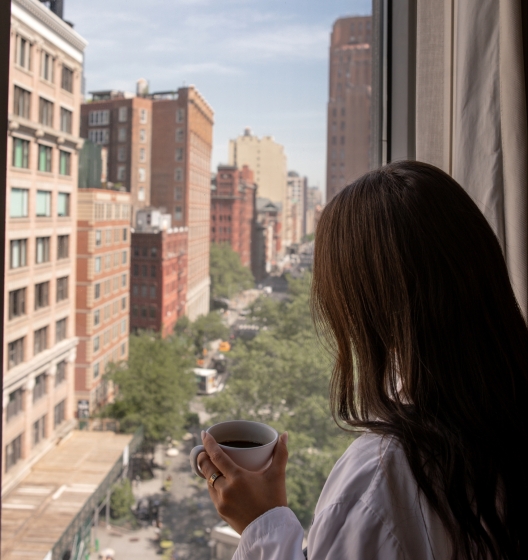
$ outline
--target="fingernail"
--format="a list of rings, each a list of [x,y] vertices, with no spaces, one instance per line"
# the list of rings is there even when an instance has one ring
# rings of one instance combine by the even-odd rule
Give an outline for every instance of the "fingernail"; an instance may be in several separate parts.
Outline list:
[[[202,442],[204,441],[206,433],[203,429],[201,432],[201,436]]]
[[[288,432],[284,432],[281,437],[282,437],[283,442],[286,446],[288,443]]]

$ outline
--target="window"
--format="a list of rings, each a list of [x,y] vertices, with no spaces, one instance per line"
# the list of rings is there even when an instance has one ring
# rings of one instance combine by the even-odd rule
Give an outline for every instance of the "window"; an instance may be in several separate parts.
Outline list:
[[[56,295],[56,299],[57,303],[64,300],[68,299],[68,293],[69,277],[62,277],[57,279],[56,288],[57,292]]]
[[[96,283],[94,287],[94,299],[99,299],[101,296],[101,288],[100,283]]]
[[[143,257],[147,257],[148,255],[148,247],[146,246],[142,246],[141,249],[141,253]]]
[[[28,119],[30,118],[31,94],[30,92],[20,87],[14,85],[14,98],[13,113],[18,116]]]
[[[153,265],[151,267],[151,277],[154,278],[156,277],[156,267],[157,266]]]
[[[105,295],[109,295],[111,291],[111,283],[110,279],[109,279],[104,282],[104,291]]]
[[[146,318],[147,316],[147,308],[144,306],[142,306],[141,309],[141,316],[142,318]]]
[[[67,338],[67,317],[56,322],[56,338],[55,342],[58,343]]]
[[[73,80],[74,74],[73,70],[65,65],[62,66],[61,86],[64,90],[68,92],[73,93]]]
[[[132,315],[136,317],[138,316],[138,311],[139,309],[137,305],[134,305],[132,309]]]
[[[103,345],[105,346],[109,344],[110,340],[110,331],[108,328],[103,334]]]
[[[24,344],[25,336],[8,344],[8,370],[23,362],[24,358]]]
[[[36,217],[51,217],[51,191],[41,191],[37,191],[36,204]]]
[[[96,257],[95,260],[95,273],[100,273],[101,271],[101,257]]]
[[[16,45],[15,58],[16,62],[19,66],[28,70],[31,70],[31,54],[32,46],[29,40],[25,38],[20,35],[17,35],[16,40]]]
[[[48,327],[44,327],[35,331],[34,332],[34,355],[36,355],[48,348],[47,347]]]
[[[121,334],[122,334],[126,333],[127,327],[127,323],[126,319],[123,319],[121,322]]]
[[[39,99],[39,123],[49,127],[53,127],[53,103],[41,97]]]
[[[150,286],[150,298],[152,299],[156,298],[156,286]]]
[[[13,439],[6,447],[5,456],[5,471],[7,472],[21,459],[22,443],[22,434]]]
[[[95,363],[93,367],[93,378],[97,378],[98,377],[100,372],[100,368],[99,363]]]
[[[57,363],[56,369],[55,382],[55,386],[59,385],[66,380],[66,362],[67,361],[63,360],[61,362]]]
[[[89,130],[88,135],[89,140],[94,143],[99,144],[105,145],[109,143],[109,130],[106,128],[102,129],[93,129]]]
[[[126,310],[127,304],[127,298],[125,295],[121,300],[121,308],[122,310]]]
[[[35,284],[35,311],[45,307],[49,306],[49,281]]]
[[[175,161],[179,162],[183,161],[183,148],[177,148],[175,152]]]
[[[95,310],[93,316],[93,322],[94,326],[98,326],[100,323],[100,310]]]
[[[61,107],[60,112],[60,130],[67,133],[72,134],[72,111]]]
[[[174,214],[175,220],[178,221],[179,221],[183,220],[183,215],[182,208],[181,206],[177,206],[175,209]]]
[[[180,128],[176,129],[176,136],[175,138],[176,142],[180,143],[183,142],[184,138],[184,133],[183,128]]]
[[[118,147],[117,159],[119,162],[123,162],[126,161],[126,148],[123,146],[119,146],[121,147]]]
[[[146,130],[144,129],[140,129],[139,134],[139,140],[141,143],[145,143],[146,141]]]
[[[112,256],[110,255],[106,255],[105,258],[105,269],[107,270],[111,269],[112,265]]]
[[[181,108],[177,110],[176,115],[176,122],[178,123],[182,123],[184,120],[184,109]]]
[[[146,265],[142,265],[142,275],[143,277],[147,277],[147,267]]]
[[[174,197],[176,201],[178,201],[182,200],[183,196],[183,189],[180,187],[176,187],[175,190]]]
[[[15,218],[20,217],[28,217],[28,189],[11,188],[10,205],[10,216]]]
[[[142,124],[146,124],[147,122],[148,117],[148,113],[146,109],[140,109],[140,123]]]
[[[27,265],[27,239],[22,239],[18,240],[12,240],[10,243],[10,269],[16,269]]]
[[[125,122],[127,121],[127,117],[128,109],[127,107],[120,107],[118,113],[118,121],[121,122]]]
[[[52,171],[52,147],[39,144],[38,147],[38,170],[42,172],[48,172],[48,173]]]
[[[139,153],[139,161],[142,162],[146,162],[146,152],[145,148],[140,148]]]
[[[123,241],[127,241],[128,235],[128,230],[125,226],[122,231],[122,239]]]
[[[132,292],[134,296],[138,296],[139,294],[139,288],[137,284],[134,284],[133,286],[133,290]]]
[[[118,130],[118,141],[121,142],[125,142],[127,139],[127,128],[123,127],[120,127]]]
[[[135,264],[133,266],[133,276],[137,277],[138,275],[139,277],[139,265]]]
[[[36,402],[46,394],[46,378],[45,374],[39,374],[35,379],[35,383],[33,389],[33,402]]]
[[[100,347],[100,338],[99,336],[95,336],[93,342],[93,349],[94,353],[98,352]]]
[[[58,239],[58,245],[57,243],[58,251],[57,258],[59,259],[63,259],[68,258],[69,254],[69,235],[59,235],[57,239]]]
[[[117,252],[115,253],[114,254],[114,267],[117,267],[119,264],[119,253]]]
[[[46,415],[44,415],[33,424],[33,445],[36,445],[45,438],[45,427]]]
[[[121,165],[122,166],[118,166],[117,171],[117,180],[120,181],[124,181],[126,178],[126,167]]]
[[[23,390],[24,389],[20,388],[9,394],[9,400],[7,405],[6,416],[6,421],[8,422],[14,417],[18,415],[23,409]]]
[[[145,199],[145,191],[144,187],[140,187],[138,190],[138,200],[140,201],[144,201]]]
[[[57,213],[59,217],[66,217],[70,215],[70,193],[64,193],[58,192],[57,209]]]
[[[157,247],[152,247],[151,250],[151,256],[152,258],[156,258],[157,256]]]
[[[146,173],[145,168],[139,168],[139,180],[140,182],[144,182],[146,179]]]
[[[146,298],[148,294],[148,289],[146,285],[142,285],[141,288],[141,297]]]
[[[174,175],[175,181],[179,182],[183,181],[183,169],[179,167],[178,166],[175,170],[175,177]]]
[[[26,314],[26,288],[23,288],[15,290],[9,292],[9,320],[22,316]]]
[[[110,122],[110,110],[95,110],[89,112],[89,126],[93,126],[108,125]]]
[[[29,141],[19,138],[13,136],[13,155],[12,164],[14,167],[27,169],[29,166],[29,148],[30,144]],[[15,190],[21,190],[20,188]]]
[[[156,318],[156,307],[150,307],[150,318]]]
[[[122,251],[122,264],[126,264],[127,262],[127,251],[125,250],[126,251]]]
[[[59,174],[67,176],[71,176],[71,153],[67,151],[61,150],[59,152]]]
[[[111,229],[107,229],[105,232],[105,242],[108,246],[109,245],[112,243],[112,231]]]
[[[50,261],[50,237],[37,237],[36,240],[36,264],[41,264]]]
[[[126,287],[127,283],[127,274],[122,274],[121,281],[121,283],[122,287]]]
[[[102,234],[101,230],[95,230],[95,245],[96,247],[100,247],[102,244]]]
[[[54,426],[55,428],[59,426],[64,421],[65,417],[65,400],[62,400],[61,402],[57,404],[54,408]]]

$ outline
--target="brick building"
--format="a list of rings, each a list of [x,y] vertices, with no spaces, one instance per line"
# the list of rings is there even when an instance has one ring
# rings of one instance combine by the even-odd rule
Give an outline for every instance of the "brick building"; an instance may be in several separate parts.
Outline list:
[[[254,248],[252,256],[252,271],[256,281],[259,281],[266,277],[278,264],[279,257],[281,252],[281,239],[282,215],[280,203],[273,203],[270,199],[260,197],[256,199],[256,205],[257,221],[255,226],[254,241]]]
[[[156,220],[151,218],[154,210],[146,209],[138,213],[138,226],[132,234],[131,283],[131,303],[130,326],[133,332],[143,329],[149,329],[161,333],[162,338],[171,334],[178,319],[185,315],[187,296],[187,266],[188,229],[184,227],[171,228],[170,224],[163,229],[158,229]],[[163,218],[160,224],[164,228]]]
[[[289,222],[290,235],[291,243],[296,244],[301,243],[303,238],[306,234],[306,219],[307,201],[308,181],[307,177],[303,177],[294,171],[288,172],[288,194],[287,198],[288,204],[286,220]]]
[[[108,363],[128,359],[128,341],[130,245],[130,193],[112,190],[91,188],[78,190],[77,232],[77,279],[76,302],[76,333],[79,339],[75,371],[75,391],[77,402],[77,411],[93,411],[112,398],[112,390],[102,378]]]
[[[369,170],[370,166],[370,117],[371,95],[371,39],[372,35],[371,24],[372,16],[339,18],[334,24],[331,36],[330,57],[330,76],[327,127],[327,175],[326,200],[330,201],[341,189]]]
[[[13,0],[11,21],[8,119],[9,125],[6,205],[5,287],[3,296],[6,303],[4,321],[3,405],[2,492],[6,491],[25,475],[31,466],[74,427],[74,365],[77,342],[75,335],[75,275],[77,163],[82,141],[78,135],[85,40],[58,16],[37,0]]]
[[[132,218],[137,210],[150,205],[151,180],[152,104],[152,100],[119,91],[92,92],[92,101],[81,106],[81,136],[96,144],[106,147],[107,159],[106,180],[117,187],[122,186],[131,194]]]
[[[186,310],[191,320],[209,311],[210,286],[209,265],[210,233],[210,183],[213,119],[213,110],[193,85],[174,92],[152,94],[153,122],[152,155],[151,205],[163,209],[172,216],[172,224],[177,228],[188,227],[188,284]]]
[[[211,187],[211,243],[229,243],[233,250],[239,254],[242,264],[247,267],[251,266],[252,237],[256,219],[256,196],[257,186],[254,182],[254,175],[247,165],[240,170],[232,166],[220,165]]]

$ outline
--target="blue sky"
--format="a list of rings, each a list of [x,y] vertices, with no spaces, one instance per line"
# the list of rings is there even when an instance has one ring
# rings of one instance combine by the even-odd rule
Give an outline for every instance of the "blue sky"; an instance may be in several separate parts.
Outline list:
[[[285,147],[289,168],[309,177],[310,184],[325,188],[326,115],[329,36],[333,22],[340,16],[369,14],[371,9],[371,0],[89,0],[65,0],[65,19],[72,21],[76,30],[88,40],[85,71],[87,91],[102,89],[122,89],[134,92],[136,79],[143,77],[149,81],[151,91],[170,90],[194,83],[215,111],[213,166],[226,161],[228,140],[237,136],[248,125],[256,135],[271,135]]]

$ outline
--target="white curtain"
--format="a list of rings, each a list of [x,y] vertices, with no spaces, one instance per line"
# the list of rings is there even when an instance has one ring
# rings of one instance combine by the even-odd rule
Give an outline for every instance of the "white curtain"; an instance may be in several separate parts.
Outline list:
[[[489,221],[501,243],[516,296],[524,315],[528,316],[528,139],[522,27],[521,0],[420,0],[417,4],[417,43],[416,156],[418,160],[429,162],[447,171],[467,190]]]

